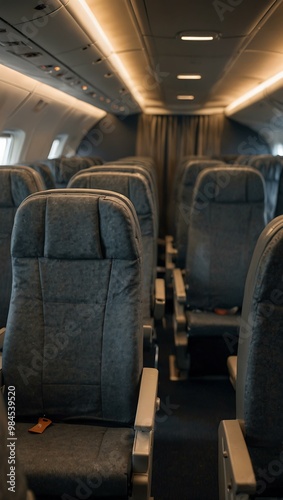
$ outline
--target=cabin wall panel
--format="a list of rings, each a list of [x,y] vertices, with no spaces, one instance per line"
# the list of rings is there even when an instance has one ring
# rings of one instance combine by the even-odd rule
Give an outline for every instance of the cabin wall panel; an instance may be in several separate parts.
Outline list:
[[[244,125],[238,123],[231,119],[226,118],[224,123],[221,147],[221,154],[225,155],[228,154],[266,154],[271,152],[269,146],[261,135],[256,131]]]
[[[136,142],[138,115],[130,115],[125,118],[107,114],[107,116],[103,118],[88,132],[82,141],[77,151],[78,154],[86,156],[100,156],[106,161],[114,161],[122,157],[135,155],[136,147]]]

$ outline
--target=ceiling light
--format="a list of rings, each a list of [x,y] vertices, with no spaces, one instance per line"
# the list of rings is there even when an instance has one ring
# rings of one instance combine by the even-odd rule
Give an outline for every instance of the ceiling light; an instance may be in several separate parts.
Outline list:
[[[59,66],[55,66],[53,67],[54,71],[56,71],[57,72],[61,70],[61,67]]]
[[[220,33],[212,32],[183,32],[179,35],[182,41],[210,41],[215,40],[220,38]]]
[[[177,99],[180,100],[194,100],[195,97],[192,95],[177,95]]]
[[[88,87],[87,85],[82,85],[82,87],[81,87],[83,91],[85,91],[89,88]]]
[[[179,74],[178,76],[177,74],[177,79],[182,80],[198,80],[202,78],[201,75],[197,74]]]
[[[229,114],[237,108],[242,108],[247,106],[249,101],[251,101],[253,97],[259,94],[276,83],[283,79],[283,70],[267,80],[263,82],[246,93],[239,98],[234,101],[229,105],[225,108],[225,114],[229,115]],[[246,106],[240,106],[245,103],[246,103]]]

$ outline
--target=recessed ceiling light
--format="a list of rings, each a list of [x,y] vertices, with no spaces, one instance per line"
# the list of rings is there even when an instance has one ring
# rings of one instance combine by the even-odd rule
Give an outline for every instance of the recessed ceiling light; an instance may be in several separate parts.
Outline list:
[[[57,72],[61,70],[61,67],[59,66],[55,66],[53,67],[54,71],[56,71]]]
[[[85,91],[89,88],[88,87],[87,85],[82,85],[82,87],[81,87],[83,91]]]
[[[178,76],[177,74],[177,79],[182,80],[198,80],[202,78],[201,75],[197,74],[179,74]]]
[[[177,99],[180,100],[194,100],[195,97],[192,95],[177,95]]]
[[[179,35],[182,41],[210,41],[215,40],[220,38],[220,34],[215,32],[183,32]]]

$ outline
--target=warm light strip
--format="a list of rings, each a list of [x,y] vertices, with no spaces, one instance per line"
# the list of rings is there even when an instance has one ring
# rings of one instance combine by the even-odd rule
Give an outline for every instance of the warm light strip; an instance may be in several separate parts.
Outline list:
[[[181,38],[184,41],[211,41],[215,38],[212,36],[198,36],[182,35]]]
[[[239,98],[234,101],[229,105],[225,108],[225,114],[230,114],[232,111],[241,106],[241,104],[248,103],[248,101],[252,100],[252,98],[273,85],[277,82],[283,79],[283,70],[272,77],[255,87]]]
[[[194,100],[195,97],[192,95],[177,95],[177,99],[180,100]]]
[[[182,80],[198,80],[202,78],[201,75],[197,74],[179,74],[178,76],[177,74],[177,79]]]
[[[110,52],[111,56],[111,62],[119,75],[125,84],[129,89],[133,96],[142,109],[144,105],[144,100],[142,96],[136,87],[127,70],[121,60],[115,52],[113,47],[110,41],[93,13],[90,8],[84,0],[78,0],[78,2],[84,10],[88,20],[92,24],[93,28],[93,34],[97,39],[99,49],[106,55]],[[79,5],[77,9],[80,9]]]

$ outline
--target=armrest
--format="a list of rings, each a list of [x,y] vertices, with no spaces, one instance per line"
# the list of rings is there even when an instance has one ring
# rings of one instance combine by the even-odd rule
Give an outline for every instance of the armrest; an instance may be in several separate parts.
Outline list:
[[[152,457],[155,413],[159,406],[159,401],[157,397],[158,375],[158,371],[153,368],[144,368],[143,370],[136,416],[134,427],[135,431],[135,436],[132,455],[133,465],[133,470],[135,474],[146,474],[149,470]]]
[[[164,279],[158,278],[155,281],[155,299],[154,314],[154,318],[158,320],[159,319],[163,318],[165,313],[165,283]]]
[[[150,324],[144,324],[143,327],[143,346],[145,350],[151,349],[150,348],[152,344],[153,334],[153,326]]]
[[[174,320],[177,326],[177,331],[186,329],[187,320],[185,313],[186,295],[184,283],[182,274],[180,269],[177,268],[173,270],[173,279],[174,301]]]
[[[182,269],[176,268],[173,271],[173,282],[174,292],[179,303],[184,304],[186,303],[186,294],[184,282],[181,270]]]
[[[175,267],[174,259],[177,253],[177,251],[173,246],[173,237],[169,235],[165,237],[165,261],[166,277],[166,281],[168,285],[171,280],[172,276],[172,271]]]
[[[151,431],[154,427],[154,423],[155,415],[157,408],[157,397],[158,375],[158,370],[154,368],[143,368],[141,383],[140,388],[139,397],[134,427],[135,430],[147,431],[147,432]]]
[[[236,390],[237,372],[237,356],[229,356],[227,360],[227,365],[230,379],[231,383],[235,390]]]
[[[218,446],[219,450],[219,499],[222,500],[238,498],[237,495],[241,494],[248,495],[242,499],[247,499],[256,492],[256,481],[252,465],[249,454],[240,424],[238,420],[221,421],[219,428],[219,442]]]
[[[6,329],[5,327],[1,328],[0,329],[0,351],[4,350],[3,349],[4,338]]]

